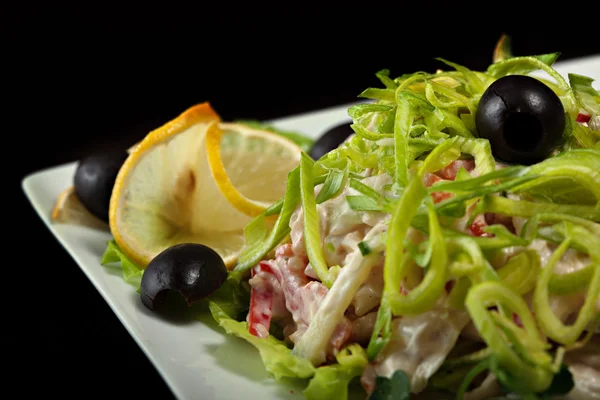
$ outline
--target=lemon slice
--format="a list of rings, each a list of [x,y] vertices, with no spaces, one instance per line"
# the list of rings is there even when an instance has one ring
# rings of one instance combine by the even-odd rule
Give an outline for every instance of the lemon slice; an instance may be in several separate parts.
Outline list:
[[[59,223],[86,226],[95,229],[108,230],[108,224],[90,213],[80,201],[76,194],[73,186],[72,185],[59,194],[51,215],[51,220],[56,223]]]
[[[239,124],[222,124],[219,117],[207,102],[193,107],[162,127],[151,132],[138,144],[134,147],[119,172],[113,189],[109,210],[110,229],[117,244],[126,255],[143,268],[161,251],[175,244],[187,242],[202,243],[214,249],[222,257],[228,267],[233,266],[244,243],[243,228],[251,220],[250,216],[233,206],[223,194],[213,177],[207,155],[207,131],[217,129],[221,140],[219,144],[222,166],[230,183],[243,195],[262,208],[284,196],[286,174],[277,180],[264,162],[256,160],[259,156],[276,162],[281,151],[271,143],[280,137],[267,135]],[[265,156],[265,152],[273,152],[275,156]],[[279,167],[272,166],[275,171],[283,170]],[[298,163],[300,154],[298,147]]]
[[[250,128],[240,124],[226,123],[220,124],[212,123],[208,127],[206,137],[207,155],[210,168],[213,178],[222,194],[234,208],[248,216],[252,217],[261,213],[275,201],[284,195],[286,175],[300,163],[301,148],[291,141],[268,131]]]

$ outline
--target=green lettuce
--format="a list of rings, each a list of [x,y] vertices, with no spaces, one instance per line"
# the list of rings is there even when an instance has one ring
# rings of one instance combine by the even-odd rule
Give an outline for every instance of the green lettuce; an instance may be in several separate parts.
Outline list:
[[[290,378],[311,378],[304,392],[305,398],[309,400],[347,400],[349,395],[348,386],[353,379],[360,376],[368,361],[365,350],[358,344],[351,345],[341,350],[336,357],[337,363],[316,368],[307,360],[292,354],[292,350],[285,345],[285,343],[270,335],[266,338],[259,338],[249,333],[247,321],[237,321],[226,312],[221,301],[225,296],[218,299],[212,296],[209,300],[209,309],[214,319],[227,333],[245,340],[257,349],[262,360],[265,368],[275,379]],[[228,289],[223,292],[227,293]]]
[[[230,316],[214,301],[210,301],[209,306],[210,312],[217,323],[224,329],[226,333],[242,338],[254,346],[259,352],[266,370],[278,380],[284,377],[299,378],[308,378],[314,375],[315,369],[309,361],[292,355],[291,350],[282,342],[271,335],[265,339],[257,337],[249,333],[247,322],[243,321],[237,321]]]
[[[111,239],[108,243],[101,260],[101,265],[114,268],[121,268],[122,270],[123,279],[129,284],[136,288],[138,292],[144,270],[129,259],[121,250],[115,241]]]
[[[348,386],[354,378],[360,376],[368,362],[367,356],[365,351],[359,344],[352,344],[339,352],[336,356],[337,364],[330,365],[317,368],[314,375],[304,393],[305,397],[310,400],[348,400]]]

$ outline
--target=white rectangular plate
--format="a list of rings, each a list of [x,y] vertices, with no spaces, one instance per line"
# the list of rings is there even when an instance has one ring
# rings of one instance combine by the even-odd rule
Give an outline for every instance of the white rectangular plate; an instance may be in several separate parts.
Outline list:
[[[107,233],[82,227],[50,223],[50,213],[60,192],[72,184],[76,163],[70,163],[31,174],[23,180],[22,187],[34,208],[46,225],[73,258],[107,302],[165,380],[177,398],[182,399],[202,398],[207,399],[299,399],[303,388],[292,381],[278,382],[268,376],[263,367],[257,352],[242,340],[225,335],[209,316],[203,321],[192,321],[184,323],[172,323],[156,317],[141,304],[139,296],[132,287],[125,283],[121,276],[100,265],[99,261],[111,236]],[[271,121],[277,127],[301,132],[311,137],[316,137],[330,128],[349,119],[346,105]],[[565,77],[568,72],[586,75],[600,80],[600,55],[556,63],[555,68]]]

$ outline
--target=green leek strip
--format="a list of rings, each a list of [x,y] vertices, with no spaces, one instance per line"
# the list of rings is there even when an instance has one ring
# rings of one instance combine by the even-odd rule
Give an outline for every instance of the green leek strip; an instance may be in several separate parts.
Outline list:
[[[432,152],[435,156],[435,158],[431,157],[428,157],[428,162],[424,164],[423,168],[428,172],[432,173],[440,170],[446,167],[459,158],[461,154],[460,148],[456,144],[455,138],[443,142],[435,148]]]
[[[494,225],[483,228],[485,232],[494,234],[494,237],[474,237],[447,227],[442,227],[443,234],[447,238],[467,238],[473,241],[477,246],[483,250],[490,250],[499,249],[512,246],[526,246],[531,242],[526,238],[514,235],[508,231],[505,227],[498,225]],[[420,210],[412,221],[412,227],[428,235],[428,221],[427,214],[425,214]],[[395,207],[392,203],[388,208]]]
[[[447,165],[456,159],[455,156],[461,153],[456,149],[457,139],[459,138],[454,138],[442,142],[435,147],[427,156],[418,171],[418,176],[422,179],[425,173],[440,169]]]
[[[428,188],[428,192],[450,192],[454,193],[459,192],[468,192],[479,189],[487,183],[492,181],[513,178],[522,177],[528,170],[526,167],[517,166],[513,167],[508,167],[493,171],[479,176],[464,180],[446,181],[440,181]]]
[[[593,132],[589,128],[582,125],[576,122],[572,122],[570,118],[566,119],[571,126],[571,133],[574,138],[585,148],[593,148],[596,143],[596,139],[592,136]]]
[[[436,130],[441,131],[447,128],[453,130],[449,133],[469,139],[474,139],[473,133],[468,129],[460,117],[450,111],[440,108],[435,108],[434,110],[426,115],[424,119],[426,124]]]
[[[431,78],[431,82],[432,81],[445,87],[452,89],[456,88],[462,85],[462,83],[456,79],[452,77],[454,71],[448,71],[446,72],[436,73],[435,77]]]
[[[459,116],[466,128],[471,132],[477,132],[475,118],[475,114],[465,113],[460,113]]]
[[[496,313],[490,313],[495,322],[497,327],[501,329],[507,338],[512,344],[514,348],[521,356],[525,362],[540,366],[542,368],[546,368],[554,372],[552,362],[552,357],[545,351],[553,346],[542,340],[531,335],[523,335],[521,330],[514,322],[513,316],[508,316]]]
[[[425,268],[429,263],[431,259],[431,255],[433,254],[433,241],[426,239],[415,246],[410,240],[405,240],[405,248],[410,254],[414,262],[420,267]]]
[[[420,94],[413,91],[403,90],[397,90],[396,92],[397,98],[402,98],[406,100],[412,108],[421,115],[432,112],[437,109],[428,102],[425,96]]]
[[[381,301],[377,316],[376,322],[367,349],[368,357],[370,361],[374,361],[382,350],[386,347],[391,337],[391,326],[392,314],[390,306],[387,299],[384,297]]]
[[[331,287],[332,283],[329,278],[328,271],[328,267],[324,257],[320,232],[320,224],[316,206],[316,202],[314,194],[313,173],[314,162],[304,151],[301,156],[300,169],[300,188],[301,198],[304,215],[304,234],[308,258],[318,277],[327,287]]]
[[[490,225],[483,228],[484,232],[489,233],[499,238],[507,239],[511,243],[510,246],[526,246],[531,243],[529,240],[520,237],[511,233],[504,225],[498,224]]]
[[[512,234],[503,226],[495,225],[484,228],[485,232],[494,234],[494,237],[476,237],[464,234],[464,233],[447,228],[442,228],[445,238],[467,238],[471,240],[482,250],[490,250],[499,249],[512,246],[525,246],[529,244],[529,240],[520,237]],[[413,227],[422,231],[421,227],[413,224]]]
[[[410,157],[408,163],[411,162],[422,154],[432,150],[434,148],[442,141],[438,140],[432,139],[429,138],[420,137],[416,138],[409,138],[408,141],[409,153]]]
[[[527,238],[534,238],[537,234],[537,229],[542,222],[549,223],[554,223],[567,221],[579,225],[592,232],[596,237],[600,237],[600,224],[575,216],[566,214],[554,213],[540,213],[533,216],[529,219],[526,227],[522,230],[521,234]]]
[[[404,190],[391,217],[390,226],[386,240],[386,257],[384,265],[384,295],[388,297],[396,296],[400,296],[400,287],[405,268],[401,262],[404,251],[404,240],[408,232],[411,222],[424,198],[426,194],[425,188],[420,178],[417,174],[409,183]]]
[[[576,99],[573,90],[561,74],[550,66],[554,63],[561,53],[556,52],[548,54],[536,56],[516,57],[491,65],[488,69],[488,73],[497,78],[504,75],[513,74],[525,74],[538,69],[543,70],[555,80],[559,88],[564,90],[574,108],[576,105]],[[528,69],[523,70],[523,66]]]
[[[374,168],[377,166],[378,162],[377,156],[375,152],[370,153],[365,155],[365,152],[350,146],[346,146],[342,149],[344,155],[348,157],[351,161],[353,163],[361,169]]]
[[[458,310],[465,310],[465,300],[469,290],[471,286],[471,283],[468,277],[462,277],[457,279],[449,295],[448,304],[452,307]]]
[[[352,119],[357,119],[367,114],[372,113],[383,113],[392,110],[393,106],[389,105],[379,104],[360,104],[352,106],[348,110],[348,114]]]
[[[585,289],[592,279],[595,269],[594,263],[591,263],[583,268],[576,271],[564,274],[553,273],[548,284],[548,289],[551,294],[565,295],[579,292]],[[591,232],[593,237],[600,237],[600,225],[585,219],[570,215],[564,214],[543,213],[535,215],[531,218],[522,233],[525,237],[530,238],[538,236],[537,229],[540,223],[554,223],[567,221],[581,226]],[[588,252],[587,248],[581,248],[576,241],[572,246],[583,252]]]
[[[281,211],[274,226],[265,241],[259,242],[254,246],[244,248],[241,253],[234,271],[241,272],[251,268],[255,265],[270,251],[276,246],[286,237],[290,230],[289,226],[290,218],[300,201],[300,169],[298,166],[288,174],[285,196],[282,205]]]
[[[531,176],[522,176],[511,181],[503,182],[499,184],[490,186],[482,186],[469,192],[469,193],[460,194],[436,204],[436,209],[440,211],[447,208],[475,198],[503,192],[536,178]],[[495,195],[494,198],[498,198]]]
[[[350,195],[345,197],[348,204],[351,209],[355,211],[383,211],[382,207],[376,201],[371,198],[367,196],[362,195],[356,196]]]
[[[486,195],[480,201],[478,205],[480,211],[527,218],[533,217],[537,214],[544,213],[561,213],[578,216],[590,220],[600,222],[600,210],[592,206],[555,204],[553,203],[541,203],[522,200],[514,200],[502,197]],[[443,202],[437,205],[443,206]]]
[[[591,86],[595,79],[585,76],[569,73],[568,76],[569,82],[574,92],[578,107],[583,109],[592,115],[600,114],[600,104],[594,98],[600,94]]]
[[[266,217],[264,213],[261,213],[247,224],[244,228],[244,241],[246,246],[253,247],[258,243],[264,241],[268,234],[265,218]]]
[[[491,150],[490,142],[485,139],[477,139],[459,138],[458,140],[460,143],[462,152],[473,156],[475,163],[475,172],[479,175],[483,175],[496,170],[496,162]]]
[[[402,187],[408,183],[408,166],[407,162],[408,156],[408,138],[410,134],[410,130],[414,116],[408,101],[398,96],[398,102],[395,119],[394,128],[395,171],[396,183]]]
[[[393,206],[387,198],[383,195],[367,185],[352,177],[349,181],[349,187],[357,191],[366,197],[372,200],[371,204],[374,211],[385,211],[389,213],[393,213]],[[366,200],[356,200],[361,202],[366,204]],[[346,196],[346,200],[352,196]]]
[[[430,129],[426,125],[422,124],[420,124],[414,123],[411,128],[410,137],[415,137],[423,135],[424,136],[428,133]]]
[[[410,222],[423,198],[424,188],[418,173],[411,181],[403,194],[390,224],[386,247],[387,251],[384,269],[384,290],[386,298],[394,315],[407,315],[421,313],[431,308],[442,293],[447,279],[447,253],[445,247],[445,243],[437,217],[431,202],[428,202],[429,233],[432,244],[436,250],[432,256],[430,265],[424,278],[418,286],[405,296],[400,295],[400,285],[410,265],[403,254],[405,248],[404,239],[409,228]]]
[[[542,341],[534,320],[525,301],[517,294],[498,281],[486,281],[478,284],[471,288],[466,298],[466,307],[478,331],[503,369],[510,371],[511,375],[519,377],[520,386],[526,387],[532,392],[541,392],[548,388],[552,381],[553,373],[546,365],[537,366],[525,363],[511,343],[508,343],[502,331],[496,328],[496,322],[486,308],[495,305],[501,305],[519,316],[522,322],[524,331],[517,340],[524,341],[524,337],[530,336],[532,340]]]
[[[272,205],[264,211],[264,215],[267,216],[277,215],[281,212],[284,202],[283,198]]]
[[[280,214],[281,211],[284,203],[284,199],[280,199],[269,207],[264,211],[264,217],[269,216],[276,215]],[[325,175],[321,176],[315,177],[314,182],[315,186],[324,183],[328,175]]]
[[[534,250],[526,249],[524,251],[510,258],[506,264],[497,271],[498,276],[505,285],[513,290],[520,295],[528,293],[535,288],[538,275],[541,268],[541,264],[539,256]]]
[[[396,89],[397,85],[389,76],[390,71],[388,69],[384,69],[376,73],[376,77],[382,82],[387,89]]]
[[[497,78],[511,74],[526,74],[535,70],[542,70],[555,79],[560,88],[564,89],[566,91],[571,91],[571,87],[561,75],[548,64],[552,64],[558,56],[558,53],[554,53],[545,59],[541,60],[538,58],[529,56],[521,57],[515,57],[490,65],[487,72],[495,78]]]
[[[435,250],[431,256],[431,261],[423,279],[420,283],[407,294],[403,296],[398,292],[393,293],[387,292],[393,314],[398,315],[416,315],[431,309],[444,291],[445,284],[448,276],[448,271],[447,267],[448,257],[446,245],[439,222],[431,201],[428,201],[429,221],[429,238]],[[399,268],[398,275],[402,277],[404,272]],[[409,264],[404,263],[399,266],[402,267]]]
[[[462,95],[455,90],[451,89],[447,87],[436,83],[432,81],[428,81],[426,88],[426,96],[431,103],[431,99],[428,95],[430,92],[435,99],[435,92],[441,93],[443,95],[453,100],[455,102],[452,104],[462,105],[468,108],[470,113],[475,116],[476,109],[470,100],[466,96]]]
[[[595,272],[598,268],[598,266],[591,263],[576,271],[564,274],[559,274],[553,273],[548,284],[548,289],[550,293],[560,295],[566,295],[583,291],[588,285],[593,278]]]
[[[355,178],[351,178],[349,182],[349,186],[353,189],[366,196],[371,198],[379,203],[385,203],[387,200],[382,194],[365,184]]]
[[[424,82],[430,75],[431,74],[423,73],[414,73],[400,83],[401,84],[397,87],[396,92],[408,89],[415,89],[410,87],[411,86],[420,83]]]
[[[542,184],[551,178],[560,179],[569,179],[580,185],[594,195],[597,201],[600,202],[600,154],[597,150],[589,149],[575,149],[563,153],[558,156],[550,158],[530,167],[530,172],[539,176]],[[538,181],[535,180],[515,189],[515,191],[526,191],[538,185]]]
[[[351,124],[350,126],[353,131],[360,137],[364,139],[372,141],[376,141],[387,138],[391,138],[395,135],[391,134],[383,133],[379,133],[373,132],[358,124]]]
[[[469,237],[464,237],[462,238],[453,238],[449,240],[448,245],[453,252],[460,252],[467,255],[471,262],[467,264],[461,262],[453,265],[457,269],[451,270],[452,275],[457,276],[463,276],[470,275],[472,282],[489,281],[497,281],[499,278],[492,266],[488,262],[480,248],[474,240]]]
[[[453,62],[448,61],[442,58],[436,58],[436,60],[440,61],[452,67],[463,75],[467,82],[470,90],[471,94],[476,93],[483,93],[485,89],[484,84],[476,73],[465,67],[460,65]]]
[[[425,94],[428,101],[434,106],[438,108],[443,108],[447,109],[452,108],[458,108],[465,105],[463,103],[454,99],[449,100],[451,101],[443,101],[438,98],[435,91],[434,87],[431,83],[431,81],[427,81],[425,88]]]
[[[568,222],[555,227],[566,238],[563,242],[554,252],[539,277],[534,293],[533,304],[540,329],[549,337],[561,344],[573,345],[585,329],[595,317],[597,313],[595,309],[597,300],[600,293],[600,239],[594,236],[586,229]],[[548,298],[549,294],[548,284],[553,275],[555,266],[569,246],[572,241],[588,249],[590,255],[595,268],[593,275],[589,283],[586,299],[578,314],[576,321],[570,325],[564,325],[556,316],[551,309]]]
[[[490,362],[489,358],[485,358],[477,364],[471,369],[469,371],[465,376],[461,383],[457,391],[456,400],[464,400],[465,394],[466,394],[471,383],[478,375],[487,370],[490,369]]]
[[[444,368],[458,366],[468,364],[474,364],[479,362],[487,358],[491,354],[490,349],[486,347],[480,350],[478,350],[462,356],[451,358],[446,359],[443,364]]]
[[[368,88],[362,92],[359,97],[394,102],[395,98],[395,93],[393,89]]]
[[[319,192],[316,198],[316,203],[320,204],[330,199],[338,196],[342,191],[348,179],[349,172],[349,168],[347,167],[340,170],[330,170],[326,176],[323,186]]]

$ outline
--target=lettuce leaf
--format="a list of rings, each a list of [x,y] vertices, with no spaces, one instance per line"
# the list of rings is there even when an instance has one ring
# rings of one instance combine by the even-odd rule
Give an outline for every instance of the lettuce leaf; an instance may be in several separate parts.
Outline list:
[[[234,335],[245,340],[254,346],[259,352],[266,370],[273,375],[276,379],[280,379],[284,377],[299,378],[308,378],[314,375],[315,369],[309,361],[296,356],[292,354],[290,349],[282,342],[271,335],[264,339],[256,337],[248,332],[247,322],[243,321],[237,321],[225,312],[218,303],[210,300],[209,305],[210,312],[217,323],[224,329],[226,333]]]
[[[592,84],[595,80],[589,77],[576,74],[568,74],[569,82],[574,92],[578,106],[593,115],[600,113],[600,105],[596,99],[597,99],[599,95],[598,91],[593,88]]]
[[[108,242],[107,247],[101,259],[101,265],[109,267],[118,268],[122,268],[123,280],[134,287],[139,291],[141,280],[144,270],[129,259],[121,250],[115,241],[113,240]]]
[[[317,368],[314,375],[305,391],[303,392],[307,400],[348,400],[348,386],[353,379],[360,376],[368,362],[367,356],[365,351],[359,344],[352,344],[339,352],[336,356],[337,364],[330,365]]]
[[[594,149],[574,149],[547,159],[530,167],[528,175],[540,176],[514,189],[517,193],[528,193],[534,196],[557,203],[562,204],[594,205],[600,203],[600,152]]]

